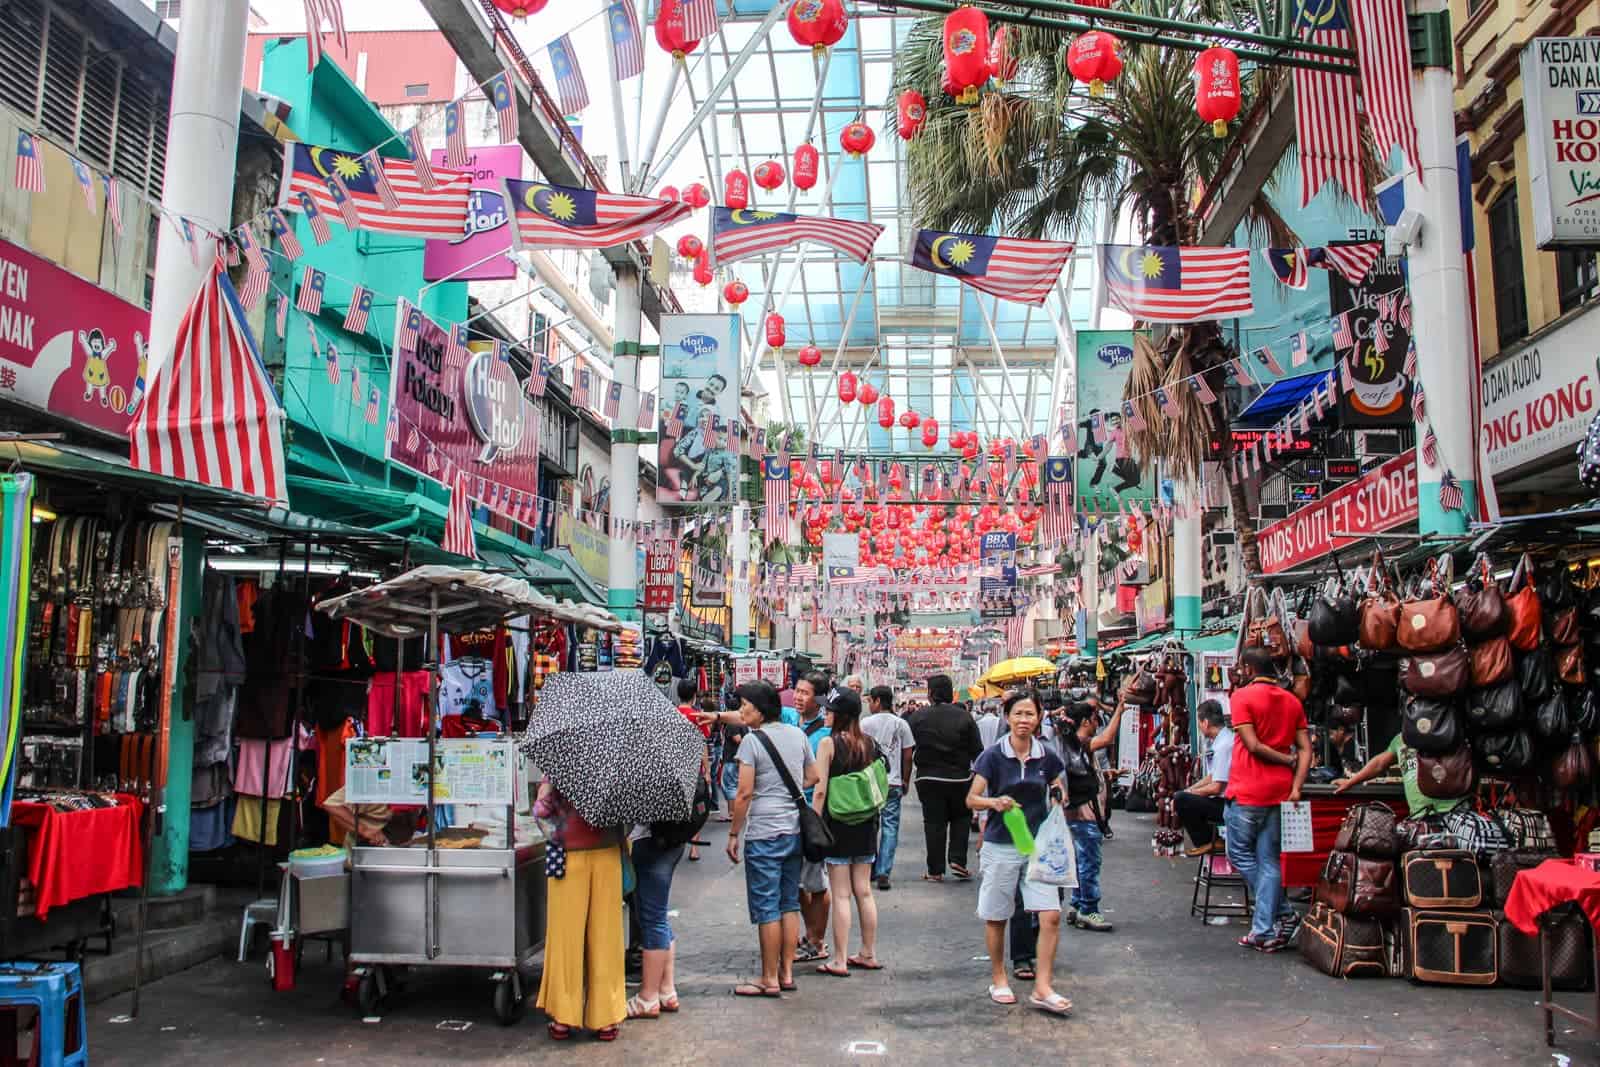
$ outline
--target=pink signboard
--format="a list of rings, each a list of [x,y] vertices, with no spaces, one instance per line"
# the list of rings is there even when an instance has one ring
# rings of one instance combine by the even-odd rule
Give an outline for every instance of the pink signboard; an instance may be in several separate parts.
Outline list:
[[[500,189],[501,178],[522,178],[522,148],[518,145],[499,145],[469,149],[467,170],[472,174],[472,191],[465,231],[459,237],[449,240],[430,240],[425,243],[424,262],[424,280],[434,281],[447,277],[457,280],[496,280],[516,277],[516,268],[510,257],[494,255],[511,249],[511,235]],[[446,167],[444,150],[433,150],[430,154],[432,165]]]
[[[149,331],[149,313],[50,262],[0,240],[0,400],[17,402],[106,433],[125,438],[131,415],[144,393],[145,339]]]

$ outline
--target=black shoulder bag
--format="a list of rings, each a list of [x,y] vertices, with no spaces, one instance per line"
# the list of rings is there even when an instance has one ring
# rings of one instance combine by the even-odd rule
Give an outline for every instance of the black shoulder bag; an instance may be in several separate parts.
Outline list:
[[[771,758],[779,774],[798,808],[802,853],[805,859],[814,863],[821,862],[829,853],[834,845],[833,835],[823,819],[805,800],[804,796],[770,738],[758,729],[752,732]]]

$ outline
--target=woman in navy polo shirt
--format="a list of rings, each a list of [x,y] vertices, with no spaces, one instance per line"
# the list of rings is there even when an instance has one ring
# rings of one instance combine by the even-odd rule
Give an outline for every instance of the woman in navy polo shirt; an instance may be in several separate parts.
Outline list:
[[[1039,917],[1036,976],[1029,1004],[1052,1014],[1067,1015],[1072,1003],[1051,988],[1053,964],[1058,938],[1061,903],[1058,888],[1024,879],[1027,859],[1015,848],[1001,816],[987,819],[980,856],[980,883],[977,916],[986,922],[985,934],[992,974],[988,995],[998,1004],[1013,1004],[1017,1001],[1008,984],[1005,968],[1005,936],[1019,886],[1024,907]],[[1030,689],[1009,692],[1002,706],[1009,731],[978,757],[966,805],[972,810],[1000,813],[1020,806],[1031,830],[1037,831],[1045,819],[1050,803],[1062,797],[1064,767],[1059,757],[1036,738],[1042,715],[1036,694]]]

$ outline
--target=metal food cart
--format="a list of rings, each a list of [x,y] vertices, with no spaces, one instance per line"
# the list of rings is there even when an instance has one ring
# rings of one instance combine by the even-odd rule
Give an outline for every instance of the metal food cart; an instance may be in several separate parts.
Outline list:
[[[543,839],[517,841],[515,798],[508,795],[504,847],[441,848],[435,816],[442,754],[468,744],[488,762],[496,751],[506,766],[516,767],[516,744],[509,736],[440,742],[430,722],[424,757],[411,765],[428,806],[426,847],[358,845],[351,850],[350,959],[359,978],[358,1003],[363,1016],[379,1011],[392,986],[392,967],[465,967],[491,971],[493,1011],[503,1024],[520,1018],[526,1007],[525,979],[542,944],[546,909]],[[440,633],[471,631],[519,616],[551,611],[559,607],[520,579],[444,566],[426,566],[373,586],[319,603],[318,609],[398,640],[427,635],[425,668],[431,673],[429,715],[437,704],[439,676],[437,659]],[[393,739],[396,745],[423,746],[423,739]]]

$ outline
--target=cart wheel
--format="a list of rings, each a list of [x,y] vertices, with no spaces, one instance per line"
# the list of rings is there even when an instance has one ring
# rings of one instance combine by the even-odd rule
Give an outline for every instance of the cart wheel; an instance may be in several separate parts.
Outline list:
[[[527,1007],[527,997],[516,992],[514,978],[496,983],[493,995],[493,1011],[498,1021],[503,1025],[510,1026],[524,1017]]]
[[[360,1014],[364,1017],[379,1014],[382,998],[375,973],[370,973],[362,976],[359,982],[357,992],[357,1003]]]

